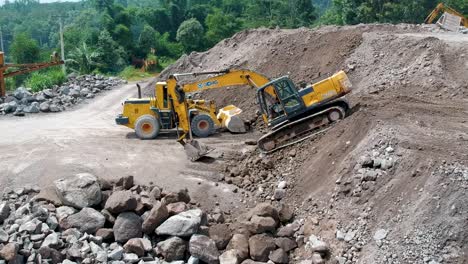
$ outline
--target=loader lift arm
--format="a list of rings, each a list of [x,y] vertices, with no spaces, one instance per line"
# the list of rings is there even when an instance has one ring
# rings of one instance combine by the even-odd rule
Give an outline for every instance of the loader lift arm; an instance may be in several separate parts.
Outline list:
[[[454,9],[443,4],[444,3],[439,3],[436,7],[428,16],[425,20],[426,25],[427,24],[432,24],[437,17],[443,12],[446,12],[453,15],[457,16],[461,18],[461,23],[463,26],[468,28],[468,18],[467,18],[462,14]]]

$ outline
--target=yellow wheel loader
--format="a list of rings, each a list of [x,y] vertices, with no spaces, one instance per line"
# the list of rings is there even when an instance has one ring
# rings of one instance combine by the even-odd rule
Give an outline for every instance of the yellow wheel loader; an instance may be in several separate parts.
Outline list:
[[[177,128],[183,131],[178,141],[183,145],[187,153],[192,160],[196,160],[208,153],[210,149],[192,139],[192,134],[202,137],[211,135],[215,127],[225,127],[234,132],[242,132],[244,123],[236,116],[242,111],[234,106],[228,106],[217,112],[215,104],[200,100],[191,100],[186,98],[186,94],[199,91],[234,86],[249,86],[256,89],[256,99],[264,121],[272,130],[258,140],[258,147],[265,152],[270,152],[310,137],[312,132],[316,133],[326,125],[337,121],[345,117],[350,107],[345,95],[351,91],[351,84],[345,73],[341,71],[328,78],[317,83],[311,84],[302,89],[298,89],[289,77],[285,76],[271,81],[263,75],[249,70],[229,70],[219,71],[176,74],[171,75],[166,82],[158,82],[156,86],[155,97],[134,99],[127,99],[124,103],[123,113],[116,118],[117,124],[124,125],[135,130],[138,136],[143,139],[156,137],[161,129],[168,129]],[[213,76],[202,80],[182,84],[182,79],[189,77],[196,77],[206,75]],[[190,140],[184,142],[188,134]]]

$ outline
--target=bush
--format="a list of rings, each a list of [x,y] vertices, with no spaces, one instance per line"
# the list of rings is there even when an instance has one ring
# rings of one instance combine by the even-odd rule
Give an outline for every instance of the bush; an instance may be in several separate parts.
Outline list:
[[[129,66],[127,67],[119,73],[119,77],[129,81],[134,81],[139,80],[153,76],[149,73],[143,72],[141,70],[137,69],[132,66]]]
[[[56,69],[51,69],[44,71],[39,72],[35,72],[25,81],[24,85],[29,88],[34,92],[37,92],[46,89],[50,88],[55,85],[60,85],[67,81],[67,79],[61,68],[54,68]]]

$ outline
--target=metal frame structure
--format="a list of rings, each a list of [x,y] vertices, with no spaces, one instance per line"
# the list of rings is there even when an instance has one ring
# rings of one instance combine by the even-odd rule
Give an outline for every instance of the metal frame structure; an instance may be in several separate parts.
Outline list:
[[[6,95],[6,89],[5,78],[11,77],[39,70],[50,67],[64,64],[64,60],[59,60],[57,54],[51,55],[51,61],[49,62],[36,63],[26,64],[15,64],[5,63],[4,57],[4,53],[0,51],[0,96],[3,97]],[[16,68],[16,70],[5,72],[11,68]]]

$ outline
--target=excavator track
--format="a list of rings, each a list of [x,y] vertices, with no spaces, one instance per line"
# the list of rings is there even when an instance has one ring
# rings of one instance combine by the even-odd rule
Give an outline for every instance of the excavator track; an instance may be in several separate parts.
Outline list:
[[[324,132],[330,128],[330,125],[345,118],[346,114],[345,109],[339,106],[333,106],[324,110],[314,114],[292,122],[289,122],[277,128],[260,138],[257,143],[260,150],[264,153],[270,153],[286,147],[300,142]]]

